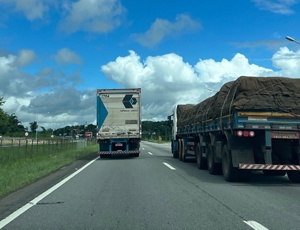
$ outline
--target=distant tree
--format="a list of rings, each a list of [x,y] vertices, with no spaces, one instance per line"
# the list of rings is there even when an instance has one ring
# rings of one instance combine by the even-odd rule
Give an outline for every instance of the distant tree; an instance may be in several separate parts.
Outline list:
[[[2,106],[5,102],[3,97],[0,97],[0,106]]]
[[[1,107],[0,110],[0,133],[1,135],[18,136],[23,135],[24,131],[24,127],[18,119],[18,118],[14,113],[10,115],[8,115]],[[2,106],[5,102],[3,99],[3,97],[0,97],[0,106]]]
[[[168,121],[156,121],[158,122],[150,121],[142,121],[142,131],[143,135],[141,136],[145,139],[147,139],[151,138],[156,139],[160,136],[163,140],[170,140],[171,134],[171,129],[169,125],[168,126]]]
[[[0,134],[4,135],[7,134],[9,126],[9,118],[8,114],[4,112],[2,108],[0,108]],[[3,97],[0,97],[0,106],[1,106],[6,102],[3,99]]]
[[[42,133],[45,134],[47,133],[47,131],[45,127],[41,126],[40,126],[42,130]]]
[[[96,133],[96,126],[92,124],[88,124],[90,125],[80,125],[70,126],[66,126],[62,128],[59,128],[53,131],[53,134],[56,136],[71,136],[76,137],[74,136],[79,135],[83,137],[85,136],[85,132],[91,132],[93,133],[93,137]]]
[[[29,123],[31,131],[33,132],[37,132],[36,131],[38,127],[38,125],[36,121],[32,121],[34,122]]]
[[[4,135],[5,134],[8,132],[8,126],[9,128],[8,123],[9,125],[8,121],[8,117],[9,119],[8,115],[1,110],[0,111],[0,134]]]
[[[14,134],[19,134],[20,132],[24,132],[24,127],[18,119],[18,118],[14,113],[10,115],[8,120],[9,126],[9,132],[11,135]]]
[[[48,132],[51,136],[52,135],[54,130],[52,128],[48,128],[47,130],[47,134]]]

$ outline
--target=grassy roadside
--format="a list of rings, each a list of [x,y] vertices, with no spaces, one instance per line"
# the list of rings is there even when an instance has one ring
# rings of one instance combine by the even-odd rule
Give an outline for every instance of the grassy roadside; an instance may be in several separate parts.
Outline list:
[[[5,196],[12,192],[17,190],[61,168],[77,160],[93,154],[98,150],[98,144],[94,144],[88,146],[84,148],[64,150],[64,151],[48,154],[33,154],[29,157],[14,157],[10,160],[0,161],[0,199]]]

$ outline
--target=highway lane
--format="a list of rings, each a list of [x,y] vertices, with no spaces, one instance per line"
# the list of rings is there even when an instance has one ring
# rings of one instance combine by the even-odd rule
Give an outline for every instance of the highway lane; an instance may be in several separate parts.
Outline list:
[[[172,158],[169,146],[150,144],[142,142],[142,152],[139,158],[120,158],[98,159],[60,187],[4,227],[3,229],[254,229],[299,229],[300,223],[300,207],[299,203],[300,191],[300,186],[291,184],[286,177],[267,178],[261,174],[255,174],[249,183],[231,183],[225,182],[222,176],[212,176],[206,171],[198,170],[195,163],[184,163]]]
[[[207,193],[229,209],[239,214],[244,219],[249,221],[253,220],[269,229],[300,229],[300,184],[291,184],[287,176],[281,177],[267,177],[261,172],[254,172],[249,183],[231,183],[224,181],[223,176],[210,175],[207,170],[199,170],[195,163],[184,163],[176,159],[175,159],[161,155],[162,160],[170,164],[177,170],[178,174],[193,184],[205,193]]]

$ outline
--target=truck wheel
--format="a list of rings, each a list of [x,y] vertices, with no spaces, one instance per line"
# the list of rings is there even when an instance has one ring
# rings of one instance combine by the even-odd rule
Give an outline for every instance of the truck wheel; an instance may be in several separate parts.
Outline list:
[[[200,169],[206,169],[207,167],[207,163],[206,159],[202,156],[202,153],[200,143],[197,143],[196,148],[196,157],[197,167]]]
[[[179,139],[178,142],[178,158],[181,162],[182,160],[182,139]]]
[[[226,144],[223,148],[222,157],[222,167],[223,175],[226,181],[232,182],[237,181],[238,181],[239,176],[239,172],[237,168],[235,168],[232,166],[232,162],[231,151],[229,150],[227,145]]]
[[[289,171],[287,172],[289,180],[294,183],[300,183],[300,171]]]
[[[173,151],[173,158],[178,158],[178,153],[174,153]]]
[[[185,150],[184,141],[182,138],[182,147],[181,145],[182,152],[181,156],[182,158],[183,163],[184,162],[188,161],[186,159]]]
[[[215,163],[214,160],[214,154],[213,147],[210,143],[209,145],[206,149],[207,160],[207,164],[209,173],[213,175],[217,175],[221,174],[221,165],[219,163]]]
[[[174,149],[173,146],[173,140],[171,143],[171,149],[173,154],[173,158],[178,158],[178,143],[177,145],[177,149]]]
[[[231,151],[229,150],[227,145],[225,145],[223,149],[222,156],[222,167],[223,175],[226,181],[232,182],[243,181],[241,182],[246,182],[250,180],[251,176],[251,171],[249,170],[240,170],[237,168],[233,167],[232,160]]]

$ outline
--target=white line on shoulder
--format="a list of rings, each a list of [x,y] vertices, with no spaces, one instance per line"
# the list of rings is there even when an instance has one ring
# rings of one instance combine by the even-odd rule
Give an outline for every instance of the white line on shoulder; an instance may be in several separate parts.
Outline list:
[[[0,229],[2,229],[4,227],[19,216],[35,205],[44,198],[50,194],[58,188],[64,184],[76,175],[82,171],[86,168],[91,164],[96,161],[99,157],[96,158],[88,163],[78,170],[64,179],[60,182],[49,189],[35,198],[25,205],[8,216],[4,219],[0,221]]]

